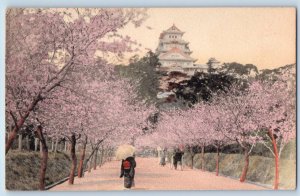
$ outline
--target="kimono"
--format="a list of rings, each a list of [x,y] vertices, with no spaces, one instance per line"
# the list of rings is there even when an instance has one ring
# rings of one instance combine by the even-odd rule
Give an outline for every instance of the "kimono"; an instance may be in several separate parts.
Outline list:
[[[124,160],[122,160],[121,169],[121,173],[120,177],[121,179],[124,175],[124,187],[127,188],[132,188],[130,187],[134,186],[134,180],[135,172],[136,162],[134,158],[135,157],[129,157]]]

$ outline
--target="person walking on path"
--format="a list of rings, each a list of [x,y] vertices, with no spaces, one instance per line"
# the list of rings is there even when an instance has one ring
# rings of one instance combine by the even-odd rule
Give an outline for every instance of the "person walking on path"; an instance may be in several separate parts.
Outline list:
[[[162,153],[161,154],[160,161],[160,165],[164,167],[166,164],[166,159],[165,161],[166,157],[166,149],[163,149]]]
[[[135,174],[135,172],[136,162],[134,156],[130,156],[132,157],[128,157],[124,160],[123,158],[121,165],[121,173],[120,177],[121,179],[124,175],[124,187],[126,188],[130,188],[135,186],[134,178]]]
[[[177,169],[178,162],[180,162],[181,168],[182,170],[182,158],[184,153],[178,150],[179,151],[176,151],[174,156],[173,157],[173,164],[176,171]]]

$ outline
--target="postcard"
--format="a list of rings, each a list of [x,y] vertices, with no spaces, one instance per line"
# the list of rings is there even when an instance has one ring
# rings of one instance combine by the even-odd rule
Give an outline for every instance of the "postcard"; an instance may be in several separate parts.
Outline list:
[[[291,7],[281,7],[199,8],[10,8],[6,10],[6,50],[5,97],[6,129],[5,133],[6,189],[10,191],[30,190],[59,191],[160,190],[295,190],[296,183],[296,9]]]

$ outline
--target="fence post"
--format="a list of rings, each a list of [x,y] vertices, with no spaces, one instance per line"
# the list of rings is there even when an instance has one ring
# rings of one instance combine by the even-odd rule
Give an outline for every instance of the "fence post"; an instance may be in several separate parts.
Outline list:
[[[34,142],[35,140],[35,151],[37,151],[38,147],[38,138],[35,138]]]
[[[21,151],[22,151],[22,136],[21,132],[18,136],[18,150]]]

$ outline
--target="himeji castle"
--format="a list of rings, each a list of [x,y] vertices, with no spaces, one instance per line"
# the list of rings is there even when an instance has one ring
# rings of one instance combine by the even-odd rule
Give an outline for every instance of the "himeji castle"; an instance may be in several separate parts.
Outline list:
[[[188,76],[193,76],[196,71],[201,72],[201,71],[206,72],[208,68],[207,64],[201,65],[193,64],[198,60],[190,56],[192,52],[189,47],[189,42],[182,39],[184,32],[180,30],[173,24],[170,28],[164,31],[160,34],[158,46],[156,50],[156,54],[157,54],[161,65],[159,69],[160,71],[164,71],[168,73],[168,74],[172,72],[177,72],[185,74]]]
[[[209,72],[210,68],[218,68],[219,62],[214,58],[210,58],[206,64],[194,64],[198,60],[190,56],[192,52],[189,47],[189,42],[183,40],[184,31],[182,31],[173,24],[170,28],[162,32],[159,37],[159,41],[158,46],[156,50],[160,64],[158,70],[164,74],[160,79],[160,91],[157,96],[159,98],[167,98],[175,94],[171,91],[172,85],[188,79],[192,77],[196,72]]]

